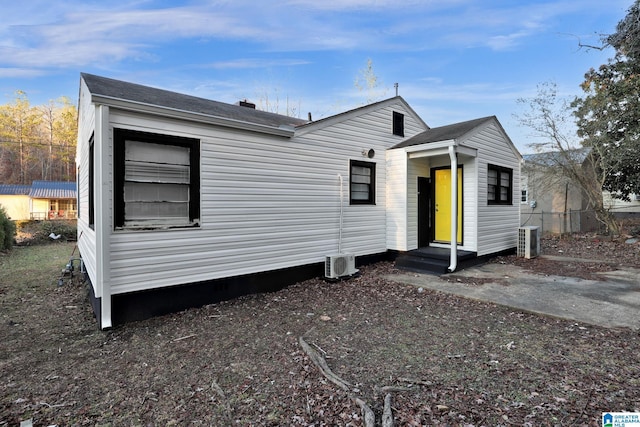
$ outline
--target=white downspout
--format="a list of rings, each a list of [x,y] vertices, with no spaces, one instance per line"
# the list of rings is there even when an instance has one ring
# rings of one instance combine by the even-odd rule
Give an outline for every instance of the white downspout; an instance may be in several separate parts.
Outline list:
[[[340,195],[340,204],[339,227],[339,232],[338,249],[338,253],[341,254],[342,252],[342,240],[343,218],[343,177],[339,174],[338,174],[340,189],[339,193]]]
[[[96,286],[100,291],[100,295],[101,307],[100,326],[102,330],[112,328],[112,304],[110,262],[111,258],[110,254],[111,214],[110,188],[112,187],[113,177],[109,163],[112,151],[109,136],[109,115],[110,111],[108,106],[101,105],[96,107],[95,122],[95,143],[94,176],[95,207],[96,275]]]
[[[451,238],[450,263],[448,270],[449,273],[456,271],[457,266],[457,234],[458,212],[458,208],[457,204],[458,200],[458,189],[457,158],[454,145],[449,145],[448,150],[451,162]]]

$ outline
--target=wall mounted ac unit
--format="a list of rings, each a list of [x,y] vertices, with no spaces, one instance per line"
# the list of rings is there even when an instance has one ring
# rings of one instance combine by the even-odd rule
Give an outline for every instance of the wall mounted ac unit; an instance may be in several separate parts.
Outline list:
[[[540,229],[536,226],[527,226],[518,228],[518,237],[517,256],[528,259],[536,257],[540,255]]]
[[[355,256],[352,254],[336,254],[326,256],[325,265],[325,277],[331,279],[335,279],[346,276],[351,276],[359,271],[355,268]]]

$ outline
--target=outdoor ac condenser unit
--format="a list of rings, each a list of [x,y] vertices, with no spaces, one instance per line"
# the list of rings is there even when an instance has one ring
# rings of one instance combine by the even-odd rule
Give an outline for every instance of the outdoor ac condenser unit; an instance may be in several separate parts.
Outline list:
[[[524,227],[519,227],[518,232],[518,237],[517,256],[526,258],[527,259],[533,258],[539,256],[540,252],[540,229],[536,226],[528,226]]]
[[[335,279],[346,276],[351,276],[359,271],[355,268],[355,256],[352,254],[336,254],[326,256],[325,265],[325,277],[331,279]]]

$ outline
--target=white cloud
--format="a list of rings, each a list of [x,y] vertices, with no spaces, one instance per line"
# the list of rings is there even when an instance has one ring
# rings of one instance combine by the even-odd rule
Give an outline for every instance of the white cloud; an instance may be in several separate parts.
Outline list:
[[[29,78],[41,76],[47,73],[45,71],[31,68],[0,68],[0,78],[30,77]]]
[[[293,59],[277,59],[273,60],[271,59],[249,58],[240,58],[235,60],[223,61],[217,61],[203,66],[204,68],[225,69],[245,69],[258,68],[281,67],[285,67],[305,65],[311,64],[312,62],[307,60]]]
[[[92,3],[68,1],[59,4],[37,0],[11,3],[3,12],[6,21],[0,24],[0,67],[20,69],[73,68],[133,61],[152,63],[157,61],[164,44],[182,41],[212,46],[217,42],[250,42],[256,51],[307,52],[320,50],[366,52],[405,52],[409,55],[433,49],[463,49],[483,46],[493,50],[514,50],[548,29],[551,22],[569,14],[579,13],[587,1],[596,14],[599,3],[594,0],[579,2],[572,0],[524,3],[478,2],[470,0],[410,0],[399,5],[396,0],[289,0],[258,2],[246,0],[224,1],[194,0],[185,5],[165,7],[152,1],[140,0],[115,6],[97,1]],[[214,61],[211,66],[218,69],[262,67],[271,65],[231,56],[228,60]],[[301,65],[292,60],[290,66]]]

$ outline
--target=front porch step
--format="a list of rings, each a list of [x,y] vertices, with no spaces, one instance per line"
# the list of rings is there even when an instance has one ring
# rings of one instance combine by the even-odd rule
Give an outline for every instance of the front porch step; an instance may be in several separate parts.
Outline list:
[[[402,269],[421,273],[438,274],[438,275],[447,273],[448,268],[450,264],[450,250],[445,248],[425,247],[398,255],[395,262],[396,267]],[[459,250],[457,255],[458,261],[457,266],[457,270],[476,264],[478,260],[476,252],[463,251]]]

